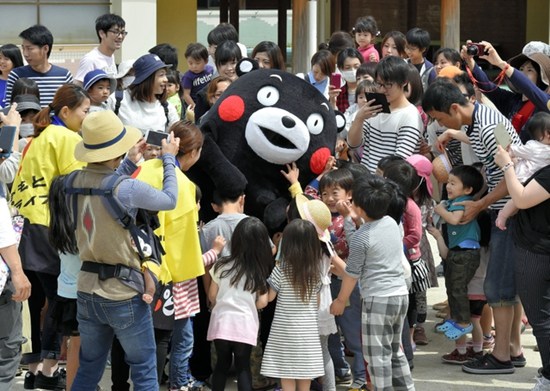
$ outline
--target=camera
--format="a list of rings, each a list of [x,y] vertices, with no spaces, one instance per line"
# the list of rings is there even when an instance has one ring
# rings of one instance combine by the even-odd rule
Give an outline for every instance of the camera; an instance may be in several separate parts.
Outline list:
[[[486,54],[485,50],[485,45],[478,43],[469,43],[466,50],[468,55],[475,56],[485,55]]]

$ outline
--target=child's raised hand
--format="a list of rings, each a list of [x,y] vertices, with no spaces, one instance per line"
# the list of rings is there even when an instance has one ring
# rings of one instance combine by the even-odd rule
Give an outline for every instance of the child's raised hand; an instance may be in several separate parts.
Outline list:
[[[440,215],[446,211],[446,203],[444,202],[442,202],[435,206],[434,211],[436,213],[439,215]]]
[[[220,235],[218,235],[213,241],[212,245],[212,249],[219,255],[223,249],[226,244],[226,241],[224,237]]]
[[[333,156],[331,156],[328,158],[323,171],[321,175],[323,175],[331,171],[335,168],[336,164],[336,158]]]
[[[286,164],[286,169],[287,167],[288,172],[283,170],[280,171],[282,175],[286,178],[288,182],[292,185],[298,182],[299,176],[299,170],[295,162],[294,162],[290,164]]]

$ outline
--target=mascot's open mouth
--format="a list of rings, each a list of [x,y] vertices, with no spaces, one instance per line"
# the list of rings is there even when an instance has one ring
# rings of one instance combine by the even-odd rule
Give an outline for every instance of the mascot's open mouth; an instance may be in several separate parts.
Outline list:
[[[267,128],[260,126],[258,126],[264,135],[270,143],[278,147],[286,149],[296,149],[296,146],[289,140],[285,137]]]

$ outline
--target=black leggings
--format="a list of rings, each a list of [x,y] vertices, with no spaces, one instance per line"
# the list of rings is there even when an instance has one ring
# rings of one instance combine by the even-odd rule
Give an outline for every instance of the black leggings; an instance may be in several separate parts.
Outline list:
[[[212,391],[224,391],[226,380],[232,361],[234,356],[234,364],[237,376],[238,391],[248,391],[252,390],[252,380],[250,366],[250,358],[252,346],[248,344],[224,340],[218,339],[214,340],[217,356],[216,366],[213,373],[212,384]]]

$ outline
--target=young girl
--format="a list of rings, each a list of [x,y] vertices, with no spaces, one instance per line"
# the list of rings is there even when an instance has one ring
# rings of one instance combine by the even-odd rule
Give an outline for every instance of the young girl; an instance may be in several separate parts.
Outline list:
[[[238,390],[250,390],[252,386],[252,378],[250,368],[250,358],[252,347],[256,345],[259,326],[259,322],[257,309],[263,309],[268,303],[268,288],[266,282],[272,260],[271,247],[267,230],[263,223],[255,217],[247,217],[237,224],[231,239],[231,255],[219,260],[210,272],[212,279],[209,290],[209,298],[213,305],[207,339],[214,342],[217,354],[217,358],[212,380],[212,391],[224,391],[227,377],[233,358],[237,374]],[[254,237],[254,246],[249,242]]]
[[[4,102],[6,89],[7,80],[8,76],[12,69],[19,67],[24,65],[22,56],[21,51],[19,47],[13,44],[5,44],[0,47],[0,106],[4,107],[9,105],[8,102]]]
[[[380,33],[377,26],[376,20],[371,16],[358,18],[352,32],[354,35],[359,51],[363,56],[365,62],[379,62],[380,57],[378,52],[374,45],[375,39]]]
[[[269,286],[269,301],[273,300],[278,296],[277,304],[271,330],[263,357],[261,372],[264,376],[280,378],[283,390],[294,390],[305,391],[310,389],[311,378],[324,376],[323,362],[318,323],[318,294],[320,287],[321,248],[317,232],[313,224],[308,221],[297,219],[289,223],[284,230],[281,246],[281,263],[276,266],[268,280]]]
[[[183,92],[180,86],[180,75],[178,71],[168,70],[166,76],[168,81],[166,86],[167,96],[168,96],[167,101],[172,104],[175,108],[179,118],[181,118],[182,112],[182,102]]]

